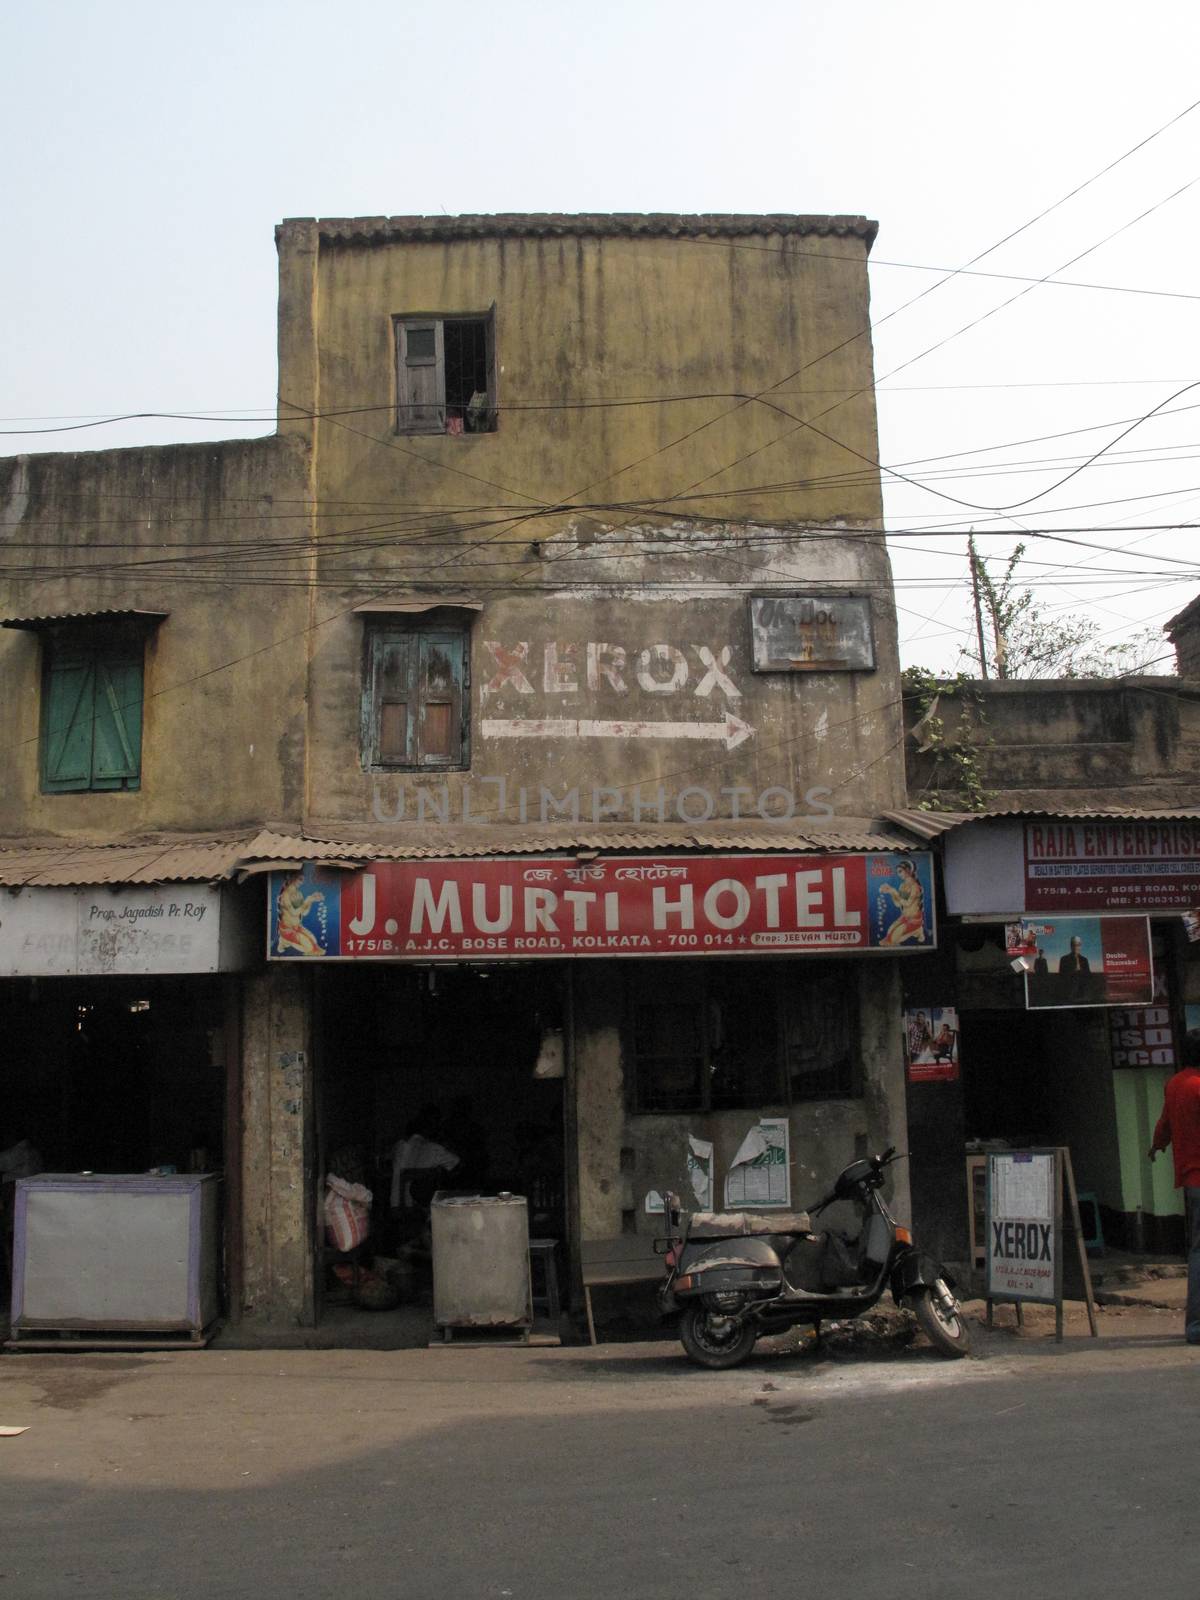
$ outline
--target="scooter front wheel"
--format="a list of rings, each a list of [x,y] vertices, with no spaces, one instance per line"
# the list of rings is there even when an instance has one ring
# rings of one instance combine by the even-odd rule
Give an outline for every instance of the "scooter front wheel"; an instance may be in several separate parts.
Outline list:
[[[919,1325],[939,1353],[952,1358],[964,1357],[970,1353],[970,1339],[965,1319],[958,1303],[943,1282],[933,1289],[923,1288],[907,1297],[907,1304],[916,1317]]]
[[[680,1324],[680,1340],[689,1359],[699,1366],[714,1370],[730,1368],[747,1359],[754,1347],[759,1332],[754,1323],[729,1317],[714,1316],[701,1305],[692,1303],[684,1312]]]

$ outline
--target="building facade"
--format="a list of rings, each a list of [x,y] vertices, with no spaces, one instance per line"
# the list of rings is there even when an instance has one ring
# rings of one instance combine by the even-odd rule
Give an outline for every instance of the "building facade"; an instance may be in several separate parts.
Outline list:
[[[906,973],[908,1014],[951,1006],[959,1029],[960,1067],[953,1076],[910,1076],[907,1105],[914,1160],[914,1210],[921,1235],[952,1260],[972,1257],[971,1229],[986,1150],[1016,1146],[1067,1146],[1080,1190],[1094,1201],[1106,1242],[1137,1251],[1181,1250],[1184,1208],[1168,1162],[1146,1158],[1166,1082],[1200,1036],[1200,946],[1194,912],[1200,904],[1200,744],[1196,680],[1186,675],[1192,656],[1180,648],[1180,675],[1098,680],[977,682],[940,699],[943,737],[929,741],[924,701],[908,700],[910,800],[951,808],[963,801],[958,753],[968,749],[976,781],[985,790],[983,810],[897,811],[890,820],[919,834],[938,851],[947,920],[939,952]],[[1167,626],[1184,636],[1189,609]],[[976,1215],[974,1256],[980,1266],[983,1246]]]
[[[9,460],[0,470],[12,559],[0,613],[1,739],[11,755],[0,804],[0,865],[22,911],[4,954],[4,1004],[31,1036],[27,1084],[15,1105],[56,1165],[144,1167],[205,1159],[225,1172],[227,1296],[232,1315],[303,1325],[323,1315],[321,1200],[329,1173],[366,1178],[380,1248],[403,1249],[421,1210],[403,1165],[415,1137],[453,1153],[458,1184],[528,1192],[536,1231],[561,1241],[575,1281],[583,1243],[654,1230],[657,1195],[673,1187],[703,1203],[800,1204],[856,1152],[906,1142],[900,1011],[903,966],[936,944],[932,863],[910,831],[879,818],[904,804],[903,727],[890,573],[881,528],[866,266],[874,225],[853,217],[518,217],[292,220],[279,227],[279,429],[266,441]],[[105,1149],[83,1079],[101,1067],[122,1090]],[[210,933],[181,947],[167,937],[208,915]],[[43,1003],[58,1008],[50,1031],[29,1020]]]

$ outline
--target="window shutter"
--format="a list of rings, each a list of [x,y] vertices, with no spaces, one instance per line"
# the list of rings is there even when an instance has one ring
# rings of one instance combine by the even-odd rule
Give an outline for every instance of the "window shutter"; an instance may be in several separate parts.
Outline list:
[[[403,321],[397,324],[397,373],[398,429],[402,432],[444,432],[446,427],[444,338],[443,323],[436,319]]]
[[[89,788],[91,776],[94,713],[94,665],[89,659],[51,659],[45,681],[46,701],[43,730],[43,782],[47,791],[66,791]]]
[[[415,642],[412,635],[381,630],[372,636],[371,715],[372,739],[371,762],[375,765],[411,765],[413,758],[415,708],[413,659]]]
[[[460,632],[432,632],[417,635],[419,715],[417,764],[422,767],[454,766],[462,762],[464,742],[463,732],[464,634]]]
[[[94,736],[92,762],[93,788],[130,787],[140,776],[143,676],[141,661],[104,660],[101,656],[96,662],[94,688]]]

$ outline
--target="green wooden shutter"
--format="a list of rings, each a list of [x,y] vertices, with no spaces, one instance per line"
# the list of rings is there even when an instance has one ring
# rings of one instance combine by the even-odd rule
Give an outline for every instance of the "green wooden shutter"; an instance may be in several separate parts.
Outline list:
[[[96,661],[94,696],[94,733],[91,776],[94,789],[135,787],[140,776],[143,681],[142,665],[140,661],[101,658]]]
[[[47,792],[62,792],[86,789],[90,786],[94,719],[94,664],[90,659],[77,657],[50,659],[45,676],[42,749],[43,787]]]

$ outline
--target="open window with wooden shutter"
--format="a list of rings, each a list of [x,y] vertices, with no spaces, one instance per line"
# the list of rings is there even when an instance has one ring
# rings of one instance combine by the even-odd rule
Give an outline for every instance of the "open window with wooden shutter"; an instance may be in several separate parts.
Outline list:
[[[494,313],[485,314],[440,316],[405,316],[395,318],[397,411],[396,430],[401,433],[443,433],[459,436],[497,430],[494,334]]]
[[[367,620],[362,726],[365,767],[417,770],[460,769],[469,765],[469,666],[468,627],[465,621],[447,621],[445,611],[432,618],[400,622],[389,616]]]

